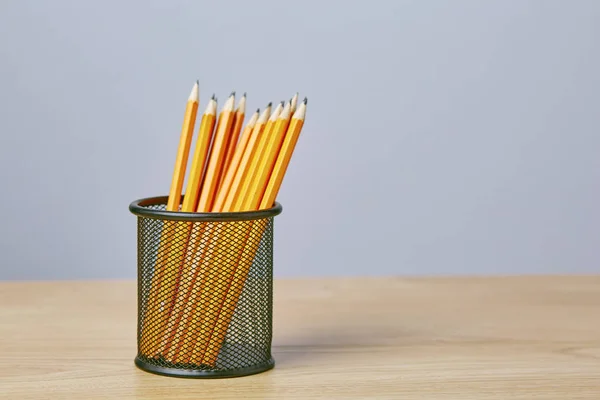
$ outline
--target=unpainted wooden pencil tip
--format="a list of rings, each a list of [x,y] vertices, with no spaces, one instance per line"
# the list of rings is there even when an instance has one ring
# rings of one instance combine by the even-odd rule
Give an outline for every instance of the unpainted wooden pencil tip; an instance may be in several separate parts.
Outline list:
[[[307,98],[305,97],[303,101],[303,102],[306,106],[307,102]]]
[[[247,95],[247,94],[245,91],[243,94],[243,97],[246,97]]]
[[[233,96],[235,96],[235,93],[237,92],[233,91],[232,91],[230,95],[230,97]]]
[[[267,106],[267,107],[271,107],[272,106],[272,102],[269,102]]]
[[[255,112],[260,113],[260,108],[257,108],[257,111]]]

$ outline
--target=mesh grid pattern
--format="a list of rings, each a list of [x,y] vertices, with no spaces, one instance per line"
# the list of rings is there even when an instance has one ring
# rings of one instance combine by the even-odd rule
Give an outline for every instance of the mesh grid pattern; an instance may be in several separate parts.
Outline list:
[[[194,371],[228,372],[270,363],[271,358],[272,318],[273,217],[245,221],[205,222],[168,221],[138,216],[138,360],[157,367]],[[164,204],[146,206],[147,209],[165,210]]]

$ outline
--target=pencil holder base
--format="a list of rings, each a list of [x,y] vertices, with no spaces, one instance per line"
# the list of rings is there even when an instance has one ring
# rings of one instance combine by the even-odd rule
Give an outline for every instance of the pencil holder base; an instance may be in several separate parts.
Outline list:
[[[221,371],[199,370],[163,367],[148,363],[139,356],[135,358],[135,365],[143,371],[165,376],[187,378],[206,379],[227,378],[247,376],[264,372],[273,368],[275,364],[274,359],[272,358],[266,362],[252,366],[243,368]]]

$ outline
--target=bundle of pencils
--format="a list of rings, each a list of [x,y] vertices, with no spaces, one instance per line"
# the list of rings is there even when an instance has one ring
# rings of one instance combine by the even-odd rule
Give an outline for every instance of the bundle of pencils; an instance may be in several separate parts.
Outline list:
[[[217,100],[213,94],[201,118],[184,197],[182,192],[198,108],[199,90],[197,81],[188,99],[166,210],[176,212],[228,212],[251,211],[271,208],[274,204],[305,119],[307,99],[297,106],[298,93],[289,102],[282,102],[272,109],[272,102],[261,112],[257,110],[244,126],[246,93],[235,108],[235,92],[228,97],[217,118]],[[151,357],[161,357],[170,362],[214,366],[257,249],[248,241],[242,244],[232,262],[222,266],[210,256],[223,249],[232,233],[225,227],[208,223],[179,223],[165,220],[148,299],[143,317],[140,341],[141,353]],[[249,223],[245,237],[261,237],[266,226]],[[229,282],[225,287],[212,287],[205,283],[218,280]],[[201,312],[204,307],[219,305],[220,309],[210,312]],[[194,304],[194,312],[185,311],[189,304]]]

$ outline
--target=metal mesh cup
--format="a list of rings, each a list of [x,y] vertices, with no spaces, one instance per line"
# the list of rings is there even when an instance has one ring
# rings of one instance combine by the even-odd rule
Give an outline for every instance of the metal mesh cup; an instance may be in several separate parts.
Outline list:
[[[277,202],[271,209],[258,211],[229,213],[190,213],[165,211],[167,196],[137,200],[130,205],[130,211],[138,217],[138,351],[135,364],[144,371],[173,376],[203,378],[243,376],[268,370],[275,365],[271,353],[272,325],[273,219],[283,210]]]

